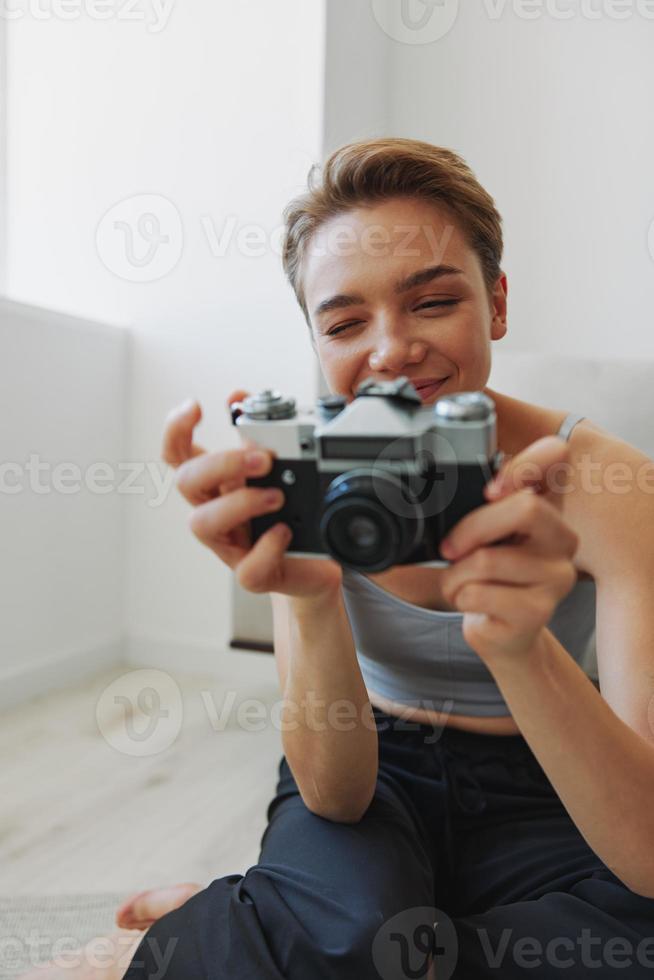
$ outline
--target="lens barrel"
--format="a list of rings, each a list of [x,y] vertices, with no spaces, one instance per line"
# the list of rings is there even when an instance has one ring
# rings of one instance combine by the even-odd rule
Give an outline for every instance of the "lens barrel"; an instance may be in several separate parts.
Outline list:
[[[340,564],[361,571],[381,571],[403,561],[422,539],[424,520],[420,506],[416,504],[414,516],[406,517],[406,489],[395,474],[379,469],[373,471],[360,468],[340,475],[329,486],[325,495],[319,526],[325,550]],[[399,503],[394,508],[394,500]]]

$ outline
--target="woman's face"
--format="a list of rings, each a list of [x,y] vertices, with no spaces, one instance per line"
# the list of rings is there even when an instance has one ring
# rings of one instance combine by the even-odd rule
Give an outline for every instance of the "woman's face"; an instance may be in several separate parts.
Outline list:
[[[412,198],[393,198],[382,203],[357,209],[329,220],[316,232],[307,249],[302,269],[304,290],[311,323],[313,340],[328,387],[351,401],[359,384],[368,377],[382,382],[405,374],[411,381],[446,379],[439,388],[432,387],[420,395],[429,404],[444,392],[484,390],[490,373],[492,340],[499,340],[506,332],[506,277],[502,274],[489,297],[478,257],[447,213],[434,204]]]

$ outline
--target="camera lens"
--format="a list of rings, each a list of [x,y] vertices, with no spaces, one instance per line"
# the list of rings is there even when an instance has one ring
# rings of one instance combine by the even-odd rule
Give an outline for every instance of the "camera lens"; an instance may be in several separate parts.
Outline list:
[[[379,529],[375,522],[369,516],[363,515],[355,515],[347,522],[346,531],[348,537],[356,548],[368,550],[378,545],[380,537]]]
[[[410,553],[420,539],[424,524],[420,515],[410,519],[398,512],[400,508],[393,508],[392,501],[401,494],[401,484],[394,474],[356,469],[340,475],[330,485],[325,495],[320,527],[325,548],[340,564],[362,571],[380,571],[400,562]]]
[[[341,563],[356,567],[371,569],[385,561],[386,556],[395,552],[397,545],[397,537],[381,514],[377,514],[372,511],[366,501],[354,498],[340,501],[331,508],[323,530],[329,551]]]

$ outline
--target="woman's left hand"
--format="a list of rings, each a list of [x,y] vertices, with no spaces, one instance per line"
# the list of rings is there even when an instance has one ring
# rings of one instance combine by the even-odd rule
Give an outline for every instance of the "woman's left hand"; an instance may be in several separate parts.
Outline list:
[[[579,543],[578,535],[560,517],[555,485],[548,493],[548,473],[569,458],[568,444],[558,436],[549,436],[538,440],[503,465],[493,484],[498,484],[498,492],[491,496],[489,483],[484,492],[489,503],[470,512],[453,528],[441,544],[441,553],[453,563],[442,573],[442,592],[448,603],[464,613],[463,634],[466,641],[482,659],[494,660],[526,655],[533,649],[561,599],[571,591],[577,579],[573,558]]]

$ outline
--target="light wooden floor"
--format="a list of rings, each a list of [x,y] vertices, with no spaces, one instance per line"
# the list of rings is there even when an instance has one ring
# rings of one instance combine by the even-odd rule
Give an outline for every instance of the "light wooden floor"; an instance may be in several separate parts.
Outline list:
[[[183,711],[179,733],[172,745],[153,755],[128,755],[113,738],[125,727],[125,702],[113,704],[105,689],[116,678],[127,675],[123,688],[134,675],[134,705],[144,679],[123,665],[68,690],[45,695],[4,714],[0,722],[0,891],[3,895],[130,891],[178,881],[196,881],[203,885],[226,874],[241,873],[257,861],[269,801],[273,797],[282,750],[280,730],[270,710],[280,697],[273,656],[247,654],[251,682],[236,687],[235,675],[222,670],[223,678],[175,674],[171,683],[179,686]],[[264,730],[253,731],[236,716],[239,703],[253,697],[263,704]],[[225,704],[231,688],[236,694],[234,705],[221,731],[212,727]],[[134,715],[134,730],[143,731],[142,716]]]

